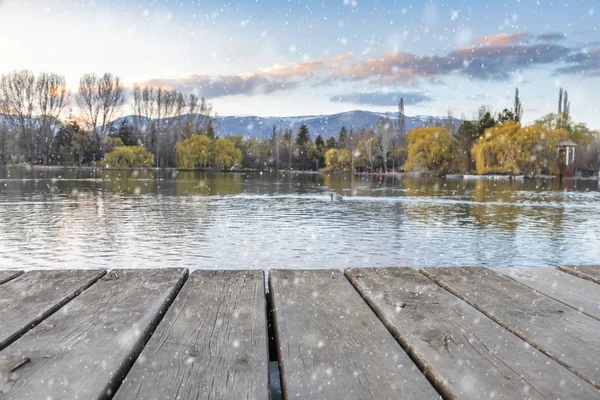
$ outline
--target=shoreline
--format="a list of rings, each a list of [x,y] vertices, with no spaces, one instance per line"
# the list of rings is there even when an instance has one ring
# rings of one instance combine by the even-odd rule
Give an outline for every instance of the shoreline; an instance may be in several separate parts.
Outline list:
[[[102,171],[151,171],[158,172],[162,171],[173,172],[196,172],[231,173],[287,173],[297,175],[320,175],[351,174],[359,176],[383,176],[402,177],[406,176],[415,177],[438,178],[453,180],[488,180],[507,181],[538,180],[550,180],[559,179],[559,177],[554,175],[539,175],[534,177],[530,177],[523,175],[511,175],[489,174],[484,175],[472,174],[451,174],[439,175],[431,173],[411,172],[361,172],[339,171],[311,171],[280,169],[267,169],[263,170],[251,169],[219,170],[211,168],[191,169],[182,169],[173,167],[163,168],[152,167],[116,168],[112,168],[85,166],[67,166],[49,165],[51,166],[22,164],[23,165],[6,165],[0,166],[2,168],[22,168],[42,171],[47,170],[75,169],[89,171],[99,170]],[[569,178],[563,178],[563,180],[584,180],[595,181],[600,180],[598,176],[583,177],[582,175]]]

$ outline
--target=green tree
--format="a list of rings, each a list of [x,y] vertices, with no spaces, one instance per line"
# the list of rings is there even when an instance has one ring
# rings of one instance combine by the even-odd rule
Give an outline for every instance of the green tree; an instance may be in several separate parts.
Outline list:
[[[91,150],[92,144],[90,136],[81,128],[77,119],[71,113],[67,119],[66,123],[61,126],[56,135],[53,145],[53,152],[52,157],[54,162],[61,164],[74,164],[80,166],[88,157]]]
[[[299,128],[298,132],[296,136],[296,147],[297,151],[296,164],[297,168],[304,170],[310,169],[314,166],[312,161],[315,155],[314,146],[311,140],[309,131],[308,127],[303,123]]]
[[[486,130],[495,126],[496,122],[494,118],[490,112],[486,111],[482,113],[478,121],[477,126],[477,131],[478,137],[482,136]]]
[[[471,148],[479,136],[477,128],[471,121],[463,121],[454,136],[456,140],[458,149],[457,158],[458,156],[458,163],[460,171],[464,173],[468,172],[475,167],[471,156]]]
[[[521,103],[519,95],[519,90],[517,87],[515,90],[515,96],[513,109],[513,113],[515,117],[515,121],[517,122],[521,122],[522,121],[523,113],[522,103]]]
[[[206,126],[205,131],[205,135],[210,139],[212,140],[216,137],[212,119],[209,119]]]
[[[563,130],[568,132],[568,139],[582,145],[592,142],[591,132],[585,123],[576,123],[567,115],[560,115],[551,113],[544,116],[534,122],[534,125],[542,127],[551,130]]]
[[[519,122],[519,121],[518,117],[514,114],[514,112],[505,108],[496,118],[498,123],[501,124],[508,122]]]
[[[311,142],[310,133],[308,127],[304,124],[302,124],[299,128],[298,132],[296,136],[296,144],[298,147],[302,147],[304,145],[309,142]]]
[[[328,138],[326,142],[326,148],[329,149],[334,149],[338,147],[338,144],[335,137],[333,136],[332,136]]]
[[[131,146],[138,145],[138,137],[134,127],[130,125],[127,119],[123,119],[119,125],[118,129],[112,136],[120,138],[124,146]]]
[[[340,130],[338,137],[338,143],[341,148],[349,148],[348,144],[349,136],[348,132],[345,126],[343,126]]]

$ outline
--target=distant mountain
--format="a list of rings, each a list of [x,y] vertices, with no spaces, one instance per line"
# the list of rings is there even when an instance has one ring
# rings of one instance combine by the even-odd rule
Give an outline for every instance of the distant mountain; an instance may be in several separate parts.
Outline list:
[[[390,118],[396,125],[397,113],[380,113],[359,110],[330,115],[287,117],[258,117],[254,116],[244,117],[229,116],[225,117],[219,117],[218,131],[220,135],[239,134],[246,136],[262,137],[270,134],[274,125],[280,128],[290,128],[296,131],[302,123],[307,125],[313,137],[319,134],[325,137],[337,135],[344,125],[347,129],[357,130],[363,127],[375,127],[381,118]],[[405,118],[407,131],[422,126],[429,121],[438,121],[443,123],[450,120],[446,118],[422,116],[409,117]],[[456,124],[460,124],[462,120],[452,119]]]
[[[234,135],[242,135],[246,137],[254,137],[261,138],[270,136],[273,126],[284,129],[289,127],[296,132],[301,124],[306,124],[313,137],[320,134],[324,137],[337,135],[344,125],[347,129],[357,130],[363,127],[375,127],[379,120],[386,117],[391,119],[396,126],[397,120],[397,113],[380,113],[357,110],[331,115],[284,117],[231,116],[220,116],[216,125],[216,131],[219,136]],[[407,117],[405,118],[407,131],[422,126],[430,121],[443,123],[447,123],[450,119],[446,117],[422,116]],[[134,116],[128,116],[115,121],[115,127],[125,118],[131,123]],[[458,126],[463,120],[453,118],[454,123]]]

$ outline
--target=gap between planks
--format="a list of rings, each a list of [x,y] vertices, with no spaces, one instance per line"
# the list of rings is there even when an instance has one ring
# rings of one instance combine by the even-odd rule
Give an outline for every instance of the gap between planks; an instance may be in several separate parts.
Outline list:
[[[600,266],[596,266],[586,265],[578,266],[568,265],[566,266],[558,266],[557,268],[558,270],[578,277],[584,279],[591,281],[597,284],[600,284]]]
[[[419,270],[447,290],[468,303],[537,349],[600,390],[600,360],[596,356],[600,351],[600,337],[594,333],[600,331],[600,322],[507,277],[497,274],[493,270],[480,267],[449,267],[445,268],[426,268]]]

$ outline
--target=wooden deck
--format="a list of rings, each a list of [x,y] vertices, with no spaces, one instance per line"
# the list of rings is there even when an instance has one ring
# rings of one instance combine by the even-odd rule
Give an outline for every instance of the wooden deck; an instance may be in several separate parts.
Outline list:
[[[0,399],[76,398],[119,399],[261,399],[278,398],[270,381],[269,361],[278,361],[283,399],[297,399],[600,399],[600,266],[566,266],[555,269],[397,268],[330,270],[270,270],[267,291],[263,271],[189,271],[185,269],[0,271]]]

